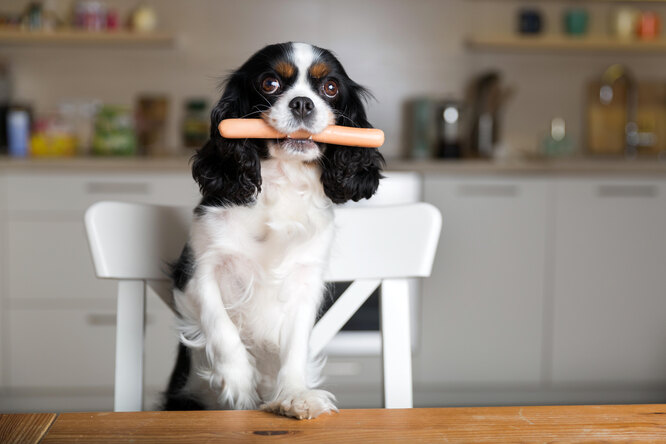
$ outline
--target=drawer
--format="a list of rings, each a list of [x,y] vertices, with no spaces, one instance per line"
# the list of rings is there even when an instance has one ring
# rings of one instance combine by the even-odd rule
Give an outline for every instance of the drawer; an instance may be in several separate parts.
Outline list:
[[[12,388],[108,388],[113,386],[115,358],[116,310],[75,308],[59,309],[18,309],[12,308],[8,326],[10,330],[8,361]],[[174,315],[156,296],[149,295],[147,301],[144,377],[146,389],[153,391],[165,389],[175,361],[178,341],[173,323]],[[155,406],[145,405],[149,409]]]
[[[14,299],[32,298],[37,299],[75,299],[115,297],[117,285],[114,281],[97,279],[95,273],[82,221],[24,222],[13,222],[8,222],[8,246],[9,258],[7,266],[7,297]]]
[[[66,390],[70,388],[109,388],[113,386],[114,376],[115,324],[115,312],[107,310],[61,309],[10,309],[8,319],[9,349],[6,355],[10,384],[11,388],[56,388]]]
[[[666,382],[666,349],[663,342],[666,337],[666,276],[663,271],[666,260],[666,185],[656,180],[607,179],[558,181],[556,190],[558,201],[553,217],[556,233],[553,257],[553,305],[552,374],[554,383],[625,387],[644,387],[663,386]]]
[[[199,192],[195,182],[187,172],[181,173],[169,173],[85,174],[61,174],[37,173],[13,174],[7,177],[7,205],[10,213],[33,211],[57,212],[70,211],[82,214],[85,209],[95,202],[103,200],[116,200],[132,202],[140,202],[170,205],[194,206],[199,198]]]

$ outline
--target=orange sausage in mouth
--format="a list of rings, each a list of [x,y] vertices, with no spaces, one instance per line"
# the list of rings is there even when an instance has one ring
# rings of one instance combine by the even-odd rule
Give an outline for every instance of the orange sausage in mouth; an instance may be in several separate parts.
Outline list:
[[[299,131],[289,134],[280,133],[261,119],[225,119],[220,122],[218,128],[222,137],[234,139],[241,138],[278,139],[290,137],[296,139],[311,139],[316,142],[348,146],[374,148],[378,148],[384,144],[384,134],[382,130],[371,128],[359,128],[334,125],[329,126],[320,133],[314,134],[304,131]]]

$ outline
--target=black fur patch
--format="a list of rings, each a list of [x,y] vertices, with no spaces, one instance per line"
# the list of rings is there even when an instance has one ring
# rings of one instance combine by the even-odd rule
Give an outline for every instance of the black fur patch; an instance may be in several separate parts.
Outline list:
[[[184,344],[179,344],[177,361],[171,376],[167,390],[163,395],[163,401],[162,410],[173,411],[196,410],[204,410],[204,406],[192,393],[184,393],[183,390],[187,382],[189,376],[191,364],[190,350]]]
[[[344,203],[350,200],[357,201],[364,198],[370,198],[376,191],[382,176],[381,171],[385,161],[377,149],[328,146],[322,162],[322,172],[321,179],[326,195],[336,204]]]
[[[184,291],[184,289],[194,273],[195,263],[193,253],[189,244],[186,244],[183,249],[177,261],[170,265],[171,271],[171,277],[174,283],[174,287],[181,291]]]

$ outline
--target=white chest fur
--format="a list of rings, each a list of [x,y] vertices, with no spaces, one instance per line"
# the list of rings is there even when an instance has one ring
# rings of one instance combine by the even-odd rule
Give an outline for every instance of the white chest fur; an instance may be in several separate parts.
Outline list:
[[[333,235],[333,211],[331,201],[325,196],[319,177],[319,166],[272,159],[262,162],[262,189],[253,205],[210,208],[206,214],[195,220],[191,235],[191,246],[198,265],[205,265],[215,273],[224,305],[236,324],[244,330],[244,338],[262,342],[273,342],[281,326],[282,314],[286,314],[304,298],[321,298],[322,291],[301,291],[297,289],[321,287],[329,250]]]

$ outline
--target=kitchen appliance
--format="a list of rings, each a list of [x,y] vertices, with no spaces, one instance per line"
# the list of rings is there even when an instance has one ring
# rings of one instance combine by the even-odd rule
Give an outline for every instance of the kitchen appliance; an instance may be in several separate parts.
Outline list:
[[[469,105],[469,133],[465,155],[469,157],[493,158],[495,148],[498,144],[501,136],[500,121],[502,109],[513,93],[511,89],[502,86],[501,77],[497,71],[489,71],[478,76],[470,82],[467,92],[467,101]]]
[[[408,157],[419,160],[435,157],[436,151],[436,142],[437,136],[435,122],[435,107],[436,101],[430,98],[416,98],[406,102],[404,109],[405,121],[405,146],[409,147]]]
[[[437,157],[442,158],[454,159],[462,157],[463,143],[463,135],[462,110],[463,108],[462,103],[455,101],[448,101],[440,104],[437,108],[437,142],[438,146],[437,153]]]
[[[405,144],[410,147],[409,157],[416,159],[424,159],[436,157],[443,158],[461,158],[465,140],[463,122],[463,103],[455,100],[443,100],[432,98],[419,98],[407,102],[405,107],[406,117]]]

